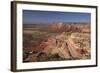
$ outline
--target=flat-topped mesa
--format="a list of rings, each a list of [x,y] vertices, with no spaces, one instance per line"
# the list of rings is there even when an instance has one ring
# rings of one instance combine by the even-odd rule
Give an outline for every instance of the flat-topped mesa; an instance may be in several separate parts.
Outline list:
[[[64,24],[61,22],[57,23],[54,23],[50,24],[51,29],[60,30],[63,28]]]

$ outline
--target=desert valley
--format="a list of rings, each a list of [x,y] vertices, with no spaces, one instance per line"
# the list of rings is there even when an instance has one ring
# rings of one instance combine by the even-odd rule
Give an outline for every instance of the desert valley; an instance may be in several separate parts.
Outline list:
[[[90,23],[86,23],[78,22],[79,23],[72,22],[74,23],[70,22],[65,23],[61,22],[54,22],[50,24],[24,24],[23,27],[23,62],[36,62],[51,61],[74,60],[81,60],[90,59],[91,57],[91,28]]]

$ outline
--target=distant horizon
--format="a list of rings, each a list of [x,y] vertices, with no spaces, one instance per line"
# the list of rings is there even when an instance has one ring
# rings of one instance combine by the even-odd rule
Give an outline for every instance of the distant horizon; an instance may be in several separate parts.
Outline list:
[[[30,10],[23,10],[23,24],[44,24],[59,23],[59,22],[66,23],[90,23],[91,21],[91,14],[90,13],[86,13],[74,12],[64,12],[50,11],[44,11]]]
[[[60,22],[65,24],[66,23],[72,24],[71,23],[75,24],[74,23],[80,24],[81,23],[86,24],[84,23],[89,23],[90,24],[92,22],[62,22]],[[53,23],[61,23],[59,22],[53,22],[49,23],[23,23],[26,24],[45,24],[49,25]]]

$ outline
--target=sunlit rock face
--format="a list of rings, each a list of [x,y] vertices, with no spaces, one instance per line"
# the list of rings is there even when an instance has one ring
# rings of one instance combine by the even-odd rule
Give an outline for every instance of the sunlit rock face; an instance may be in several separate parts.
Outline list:
[[[81,54],[78,50],[77,52],[78,48],[80,50],[82,50],[75,46],[75,45],[71,39],[69,38],[70,39],[66,38],[66,36],[64,32],[62,34],[55,37],[49,38],[48,39],[46,42],[42,42],[41,45],[45,47],[42,48],[44,48],[43,52],[47,54],[51,54],[52,55],[57,54],[62,58],[69,59],[73,59],[71,58],[76,59],[81,58]]]

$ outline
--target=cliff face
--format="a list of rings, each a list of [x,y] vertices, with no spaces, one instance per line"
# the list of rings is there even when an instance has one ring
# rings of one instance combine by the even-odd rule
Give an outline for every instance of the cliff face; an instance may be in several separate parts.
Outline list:
[[[42,45],[46,45],[44,48],[43,52],[47,54],[52,54],[50,55],[58,54],[61,58],[70,59],[80,59],[81,57],[81,53],[78,51],[76,50],[82,50],[80,48],[76,47],[75,42],[74,44],[71,38],[67,38],[63,32],[61,35],[57,36],[54,38],[49,38],[47,42],[43,42]]]
[[[62,34],[55,36],[50,37],[45,41],[41,42],[41,44],[37,47],[36,48],[40,51],[35,52],[37,51],[33,51],[29,53],[31,54],[23,61],[39,61],[37,60],[41,61],[45,61],[56,60],[64,60],[62,59],[66,60],[69,60],[80,59],[84,58],[84,55],[86,57],[90,55],[90,52],[88,50],[90,49],[84,49],[76,45],[77,44],[73,41],[73,37],[71,37],[75,35],[72,35],[68,37],[64,31]],[[42,50],[39,50],[40,49]]]

